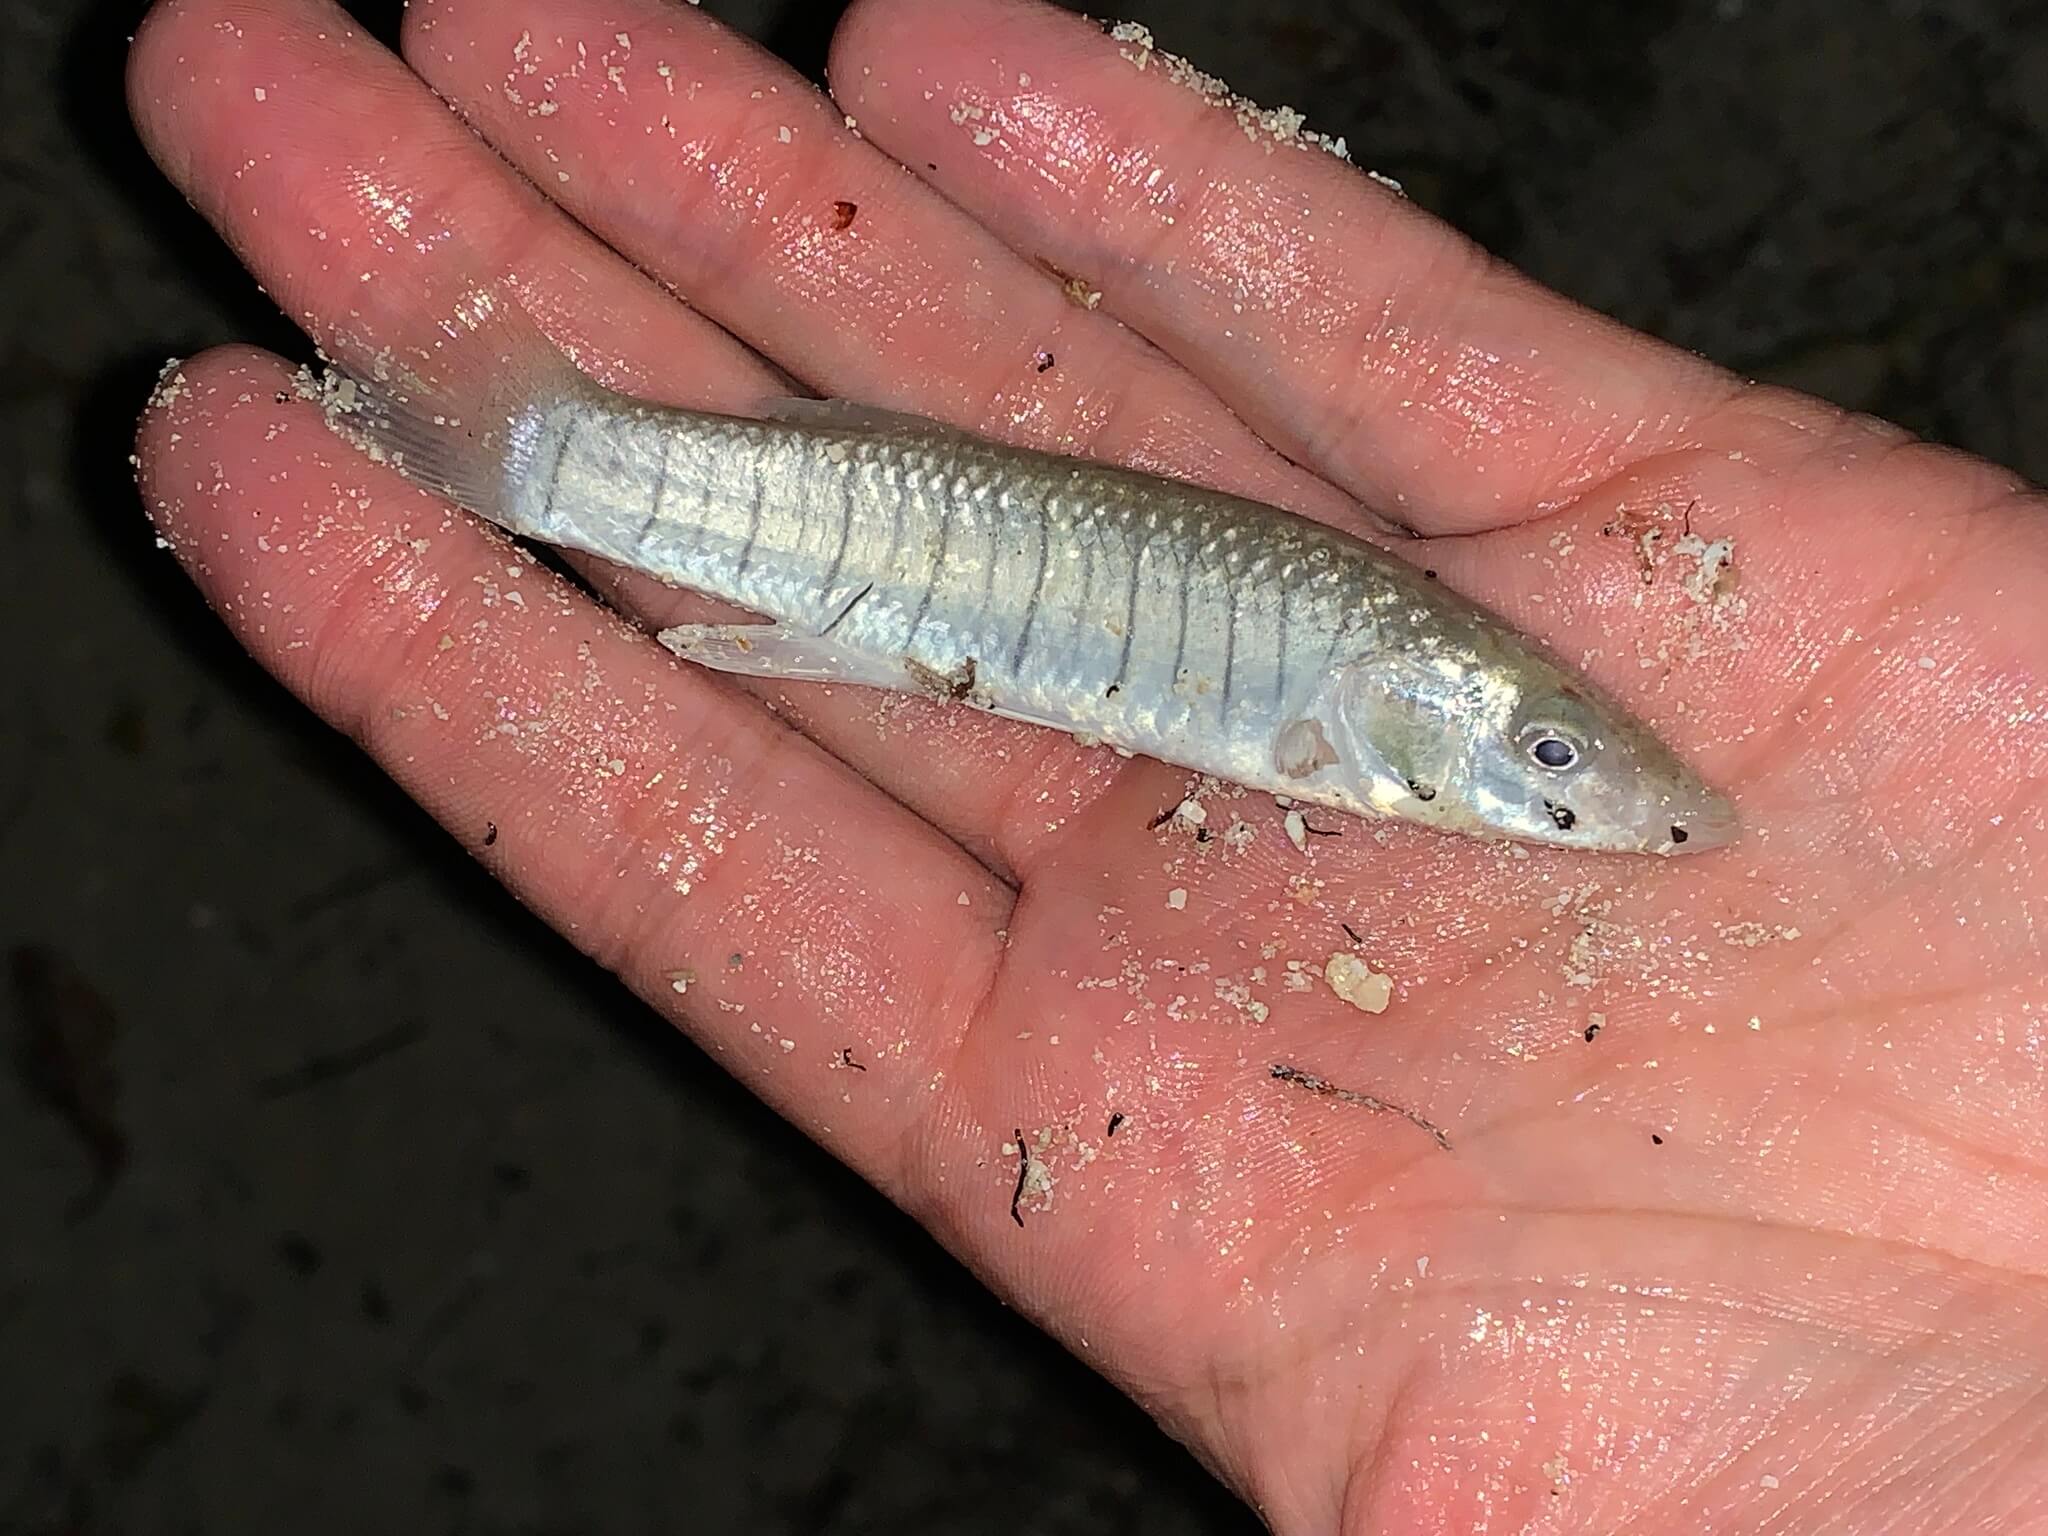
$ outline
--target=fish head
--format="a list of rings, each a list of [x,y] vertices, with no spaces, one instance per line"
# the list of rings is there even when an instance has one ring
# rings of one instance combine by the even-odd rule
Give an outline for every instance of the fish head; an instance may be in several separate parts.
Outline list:
[[[1466,651],[1363,659],[1337,673],[1320,716],[1329,722],[1327,762],[1319,773],[1365,810],[1455,831],[1586,850],[1672,854],[1704,851],[1733,841],[1738,825],[1730,804],[1640,722],[1541,656],[1489,645]]]

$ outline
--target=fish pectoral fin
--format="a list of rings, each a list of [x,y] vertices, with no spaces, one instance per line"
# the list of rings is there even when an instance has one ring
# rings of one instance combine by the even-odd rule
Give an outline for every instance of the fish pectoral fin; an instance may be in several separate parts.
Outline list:
[[[803,633],[774,623],[745,624],[686,624],[663,630],[656,636],[662,645],[679,657],[710,669],[739,676],[791,681],[847,683],[902,690],[906,683],[903,666],[835,643],[830,637]]]

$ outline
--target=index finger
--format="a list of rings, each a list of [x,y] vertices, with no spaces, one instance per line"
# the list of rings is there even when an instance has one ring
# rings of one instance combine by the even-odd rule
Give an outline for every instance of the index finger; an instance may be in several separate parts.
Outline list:
[[[157,531],[244,646],[307,704],[348,734],[522,900],[702,1044],[756,1092],[878,1184],[914,1194],[926,1169],[905,1162],[912,1133],[954,1105],[945,1076],[998,970],[1012,894],[955,845],[733,691],[671,657],[494,532],[449,511],[342,441],[296,391],[284,360],[234,350],[207,354],[171,371],[148,407],[138,437],[138,478]],[[856,1090],[838,1067],[852,1058],[864,1063]]]
[[[833,88],[868,138],[926,177],[1019,250],[1086,278],[1109,310],[1194,373],[1267,440],[1389,517],[1428,534],[1503,526],[1556,506],[1642,458],[1697,439],[1701,423],[1740,386],[1720,369],[1580,308],[1500,265],[1454,231],[1329,153],[1289,115],[1261,112],[1185,62],[1156,49],[1142,27],[1111,32],[1048,5],[1007,0],[860,0],[842,23],[831,54]]]

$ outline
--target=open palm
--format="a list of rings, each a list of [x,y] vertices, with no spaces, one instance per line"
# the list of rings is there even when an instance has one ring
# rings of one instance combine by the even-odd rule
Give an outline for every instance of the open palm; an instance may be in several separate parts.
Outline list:
[[[2034,910],[2047,898],[2048,520],[2015,478],[1810,400],[1745,385],[1536,291],[1367,178],[1126,37],[1023,0],[865,0],[836,40],[833,102],[701,13],[648,0],[413,0],[401,63],[320,0],[162,0],[135,46],[132,106],[156,157],[307,329],[417,346],[461,286],[508,270],[557,338],[607,382],[675,401],[741,410],[791,376],[813,388],[1203,481],[1390,538],[1623,695],[1737,798],[1747,831],[1733,849],[1670,861],[1529,851],[1313,814],[955,708],[839,687],[758,694],[689,667],[498,536],[408,488],[331,436],[275,357],[228,350],[183,365],[143,421],[141,478],[160,531],[247,646],[378,759],[514,889],[1188,1441],[1282,1530],[1889,1531],[2037,1528],[2048,1500],[2048,988]],[[703,608],[698,601],[598,568],[589,579],[643,627]],[[1384,1013],[1360,1012],[1324,979],[1334,955],[1392,979]]]

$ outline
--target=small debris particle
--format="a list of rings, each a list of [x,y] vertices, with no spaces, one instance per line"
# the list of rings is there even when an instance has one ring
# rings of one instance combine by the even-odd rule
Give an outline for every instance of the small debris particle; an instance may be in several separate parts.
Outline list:
[[[968,892],[964,891],[959,892],[956,898],[956,904],[963,907],[971,906],[971,899]]]
[[[1167,892],[1166,903],[1169,908],[1176,911],[1185,909],[1187,901],[1187,890],[1177,887]]]
[[[1733,566],[1734,541],[1725,537],[1709,542],[1689,532],[1673,545],[1673,552],[1697,560],[1696,566],[1686,574],[1683,584],[1686,594],[1694,603],[1704,606],[1714,605],[1733,590],[1735,573]]]
[[[1340,1102],[1357,1105],[1375,1112],[1396,1114],[1430,1134],[1445,1151],[1451,1150],[1451,1141],[1444,1130],[1413,1110],[1356,1090],[1342,1088],[1300,1068],[1284,1063],[1275,1063],[1268,1069],[1271,1078],[1293,1084],[1308,1092],[1333,1098]]]
[[[792,131],[787,125],[778,127],[777,136],[780,143],[787,144],[792,142]]]
[[[1020,1229],[1025,1225],[1021,1205],[1031,1175],[1032,1159],[1021,1128],[1014,1131],[1016,1153],[1019,1159],[1018,1175],[1010,1203],[1010,1213],[1013,1220]]]
[[[261,1078],[256,1086],[264,1099],[283,1098],[320,1087],[353,1074],[425,1039],[427,1029],[415,1020],[401,1020],[369,1038],[334,1051],[315,1054],[290,1069]]]
[[[863,1064],[854,1060],[851,1047],[843,1047],[835,1059],[836,1066],[865,1073],[869,1069]]]
[[[844,231],[852,225],[858,213],[858,204],[847,200],[836,200],[833,205],[833,226],[835,230]]]
[[[1124,55],[1142,72],[1156,46],[1150,29],[1139,23],[1131,22],[1120,22],[1110,26],[1109,35],[1115,41],[1135,44],[1141,51],[1141,56]]]
[[[1106,1138],[1113,1137],[1128,1117],[1122,1112],[1114,1112],[1109,1119],[1105,1134]]]
[[[679,995],[686,995],[690,987],[697,980],[695,971],[687,968],[678,968],[664,973],[664,978],[669,984],[674,992]]]
[[[319,1249],[300,1232],[285,1232],[279,1239],[277,1245],[278,1256],[287,1267],[302,1278],[317,1272],[322,1267],[323,1257]]]
[[[1801,930],[1796,927],[1774,927],[1757,921],[1740,921],[1717,926],[1716,931],[1724,943],[1734,947],[1753,948],[1779,941],[1797,940],[1801,935]]]
[[[1081,308],[1092,311],[1099,305],[1103,297],[1102,291],[1084,279],[1065,271],[1052,263],[1041,258],[1040,265],[1055,278],[1068,300]]]
[[[1185,799],[1176,808],[1175,815],[1181,820],[1193,826],[1199,827],[1205,824],[1207,819],[1207,811],[1197,799]]]
[[[1044,349],[1039,349],[1034,356],[1034,368],[1036,372],[1042,374],[1055,367],[1055,358],[1053,353]]]
[[[483,843],[485,847],[493,846],[498,839],[499,831],[496,822],[487,822]]]
[[[129,1161],[129,1143],[120,1112],[121,1088],[115,1054],[121,1027],[111,1002],[66,957],[47,945],[25,944],[13,948],[10,958],[21,1030],[19,1063],[30,1088],[69,1125],[88,1155],[96,1182],[86,1201],[95,1205]]]
[[[1325,980],[1337,996],[1364,1012],[1378,1014],[1385,1011],[1391,1000],[1392,984],[1390,976],[1372,971],[1365,961],[1355,955],[1340,952],[1329,956],[1324,971]]]
[[[1663,536],[1662,519],[1668,518],[1672,510],[1668,505],[1661,505],[1654,511],[1639,509],[1624,509],[1612,520],[1600,529],[1602,536],[1627,538],[1633,545],[1640,575],[1644,585],[1650,585],[1655,579],[1655,563],[1654,546]]]
[[[1584,1031],[1584,1039],[1589,1043],[1593,1042],[1605,1027],[1606,1020],[1604,1014],[1597,1012],[1589,1014],[1589,1021]]]
[[[1340,927],[1354,945],[1363,945],[1362,936],[1347,922],[1340,922]]]
[[[1288,838],[1298,852],[1306,852],[1306,821],[1299,809],[1291,809],[1286,812],[1283,825]]]
[[[1232,114],[1242,132],[1255,144],[1288,144],[1300,148],[1317,148],[1349,163],[1348,148],[1343,136],[1332,137],[1304,128],[1304,115],[1289,106],[1267,109],[1233,91],[1225,82],[1200,70],[1185,59],[1158,48],[1149,29],[1137,23],[1124,22],[1108,28],[1111,39],[1131,46],[1119,49],[1120,55],[1141,73],[1156,60],[1165,76],[1206,102]],[[1375,173],[1374,179],[1399,190],[1399,185]]]
[[[1663,1135],[1652,1132],[1651,1139],[1654,1145],[1660,1146],[1664,1144],[1664,1140]]]
[[[913,682],[926,696],[943,701],[957,702],[969,699],[976,685],[977,660],[970,655],[955,671],[941,673],[913,659],[905,659]]]
[[[1329,741],[1321,723],[1313,719],[1302,719],[1290,723],[1279,734],[1274,743],[1274,766],[1286,777],[1296,780],[1305,779],[1322,768],[1334,765],[1339,761],[1339,755]]]
[[[1777,1490],[1780,1486],[1780,1480],[1775,1474],[1765,1473],[1759,1479],[1759,1486],[1767,1490]]]

